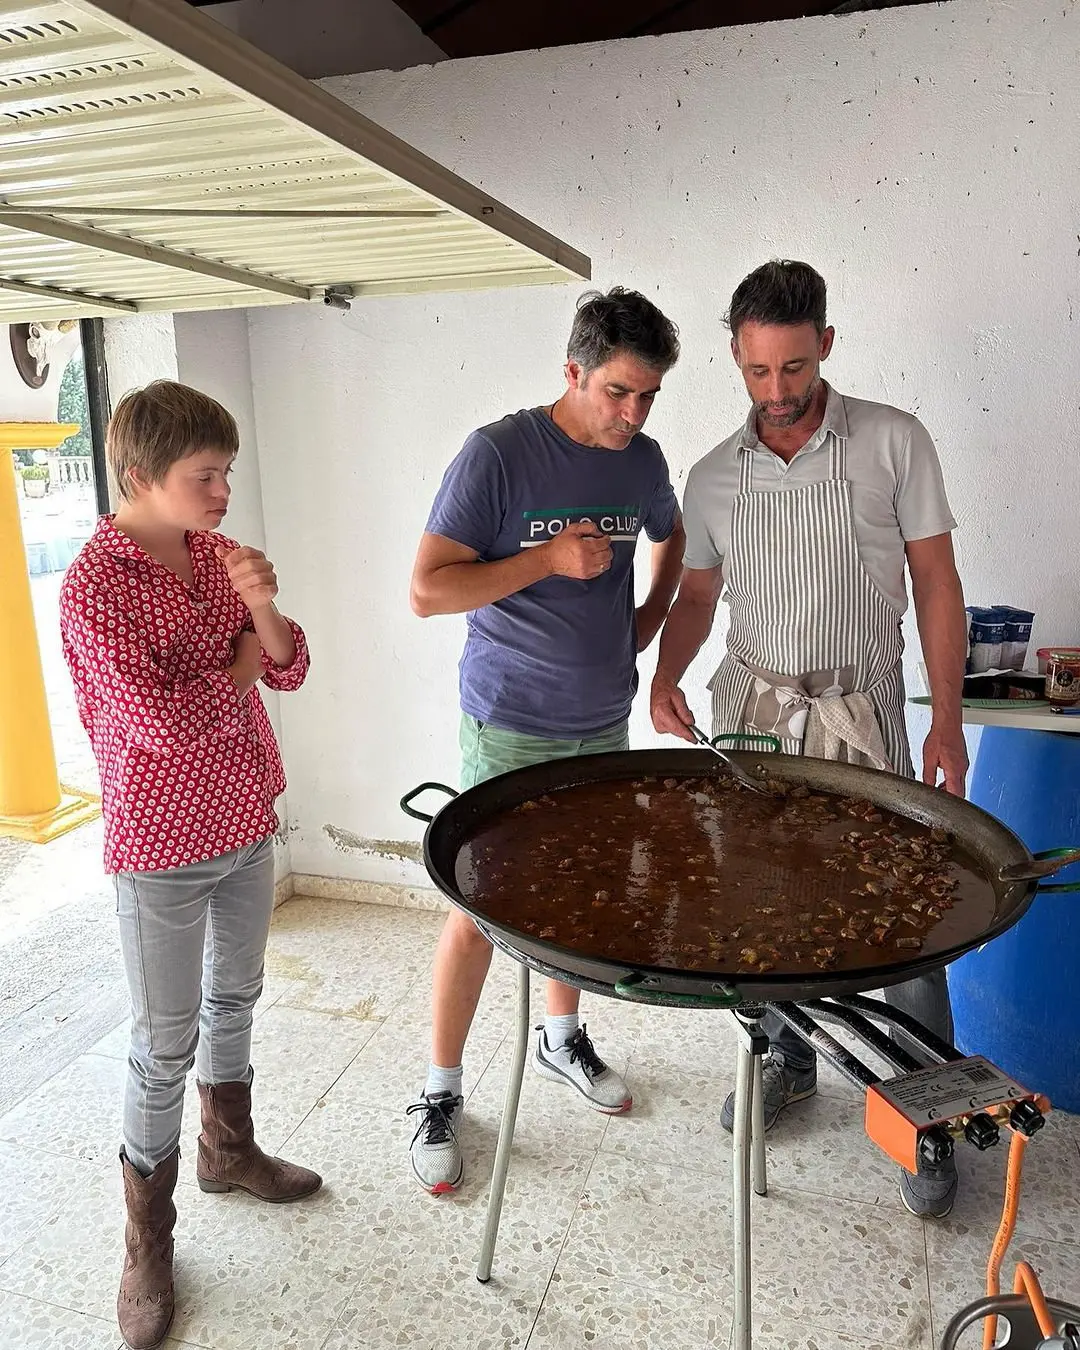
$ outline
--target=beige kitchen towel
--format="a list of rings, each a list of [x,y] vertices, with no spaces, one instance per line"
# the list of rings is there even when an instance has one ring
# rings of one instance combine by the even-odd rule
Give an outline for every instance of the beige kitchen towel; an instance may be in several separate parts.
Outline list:
[[[803,745],[803,753],[808,756],[893,771],[886,754],[883,739],[870,698],[864,692],[812,699],[810,703]]]

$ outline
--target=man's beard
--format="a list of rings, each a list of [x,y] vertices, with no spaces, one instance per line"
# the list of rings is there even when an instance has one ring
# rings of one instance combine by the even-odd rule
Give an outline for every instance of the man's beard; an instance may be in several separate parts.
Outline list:
[[[755,403],[755,414],[765,424],[775,428],[785,428],[794,425],[804,417],[813,404],[817,390],[817,381],[804,397],[796,399],[785,399],[780,406],[770,401],[760,401]]]

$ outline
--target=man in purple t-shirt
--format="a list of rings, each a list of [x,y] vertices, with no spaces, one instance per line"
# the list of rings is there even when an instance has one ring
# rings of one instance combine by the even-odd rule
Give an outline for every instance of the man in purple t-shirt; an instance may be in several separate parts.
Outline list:
[[[627,719],[637,686],[636,655],[651,643],[667,614],[680,575],[684,538],[678,507],[661,448],[641,431],[663,377],[679,357],[677,329],[645,296],[618,287],[605,294],[590,292],[579,303],[567,350],[565,393],[552,405],[521,411],[471,434],[444,477],[420,545],[412,579],[411,602],[418,616],[467,613],[468,635],[460,666],[462,787],[544,760],[628,749]],[[415,1178],[432,1194],[453,1191],[461,1182],[462,1052],[491,960],[491,946],[468,917],[456,909],[447,916],[434,966],[432,1057],[423,1093],[409,1111],[420,1116],[410,1153]],[[579,990],[549,980],[545,1025],[539,1029],[532,1064],[541,1075],[574,1088],[588,1106],[611,1115],[628,1109],[633,1101],[624,1080],[601,1060],[578,1017]],[[640,531],[652,541],[652,585],[644,603],[634,608],[633,561]]]

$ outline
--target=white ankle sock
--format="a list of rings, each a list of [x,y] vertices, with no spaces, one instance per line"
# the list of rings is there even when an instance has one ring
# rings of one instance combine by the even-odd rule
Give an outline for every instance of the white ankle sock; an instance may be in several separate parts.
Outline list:
[[[545,1015],[545,1036],[548,1049],[555,1050],[561,1048],[577,1031],[579,1027],[579,1013],[574,1013],[562,1015]]]
[[[463,1069],[461,1065],[453,1068],[446,1068],[431,1063],[429,1067],[424,1092],[425,1097],[440,1092],[448,1091],[457,1096],[462,1095],[463,1077]]]

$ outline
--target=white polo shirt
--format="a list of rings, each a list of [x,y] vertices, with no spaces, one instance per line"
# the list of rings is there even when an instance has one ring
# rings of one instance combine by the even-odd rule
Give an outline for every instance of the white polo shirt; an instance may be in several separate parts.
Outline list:
[[[937,451],[927,431],[915,417],[891,406],[843,396],[828,386],[828,399],[823,424],[788,464],[759,441],[753,410],[743,426],[694,465],[686,483],[683,512],[686,535],[685,567],[708,570],[722,565],[729,549],[732,504],[739,490],[742,457],[753,454],[753,488],[759,491],[785,491],[825,481],[829,474],[829,438],[846,440],[846,474],[850,482],[854,523],[860,556],[868,575],[900,615],[907,609],[905,544],[949,532],[957,526],[949,506]]]

